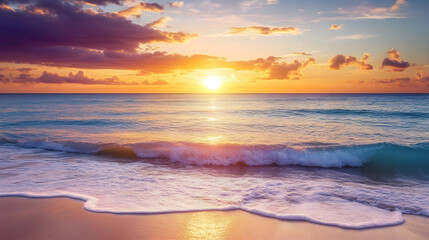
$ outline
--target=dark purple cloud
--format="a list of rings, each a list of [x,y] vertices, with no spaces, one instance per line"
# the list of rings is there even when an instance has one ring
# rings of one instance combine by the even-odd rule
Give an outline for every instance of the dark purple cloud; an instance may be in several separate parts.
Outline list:
[[[140,83],[135,82],[131,82],[121,81],[116,77],[107,78],[101,79],[95,79],[85,76],[82,70],[75,74],[71,73],[67,76],[61,76],[55,73],[51,73],[44,71],[40,77],[36,78],[32,77],[28,74],[24,73],[20,74],[17,78],[13,79],[13,83],[32,84],[40,83],[49,84],[72,84],[95,85],[136,85]]]
[[[340,69],[344,66],[351,65],[355,65],[361,68],[361,70],[372,70],[373,66],[370,64],[366,63],[366,60],[371,56],[367,53],[365,53],[363,57],[359,61],[356,57],[350,56],[346,56],[339,54],[329,60],[329,68],[332,70],[338,70]]]
[[[93,5],[105,5],[110,4],[123,5],[121,4],[127,0],[69,0],[69,2],[80,3],[87,3]],[[0,0],[0,4],[10,4],[12,3],[25,4],[37,2],[37,0]],[[52,0],[53,2],[58,0]]]
[[[382,68],[390,68],[391,71],[396,72],[401,72],[405,70],[410,66],[409,62],[402,61],[398,61],[394,59],[392,60],[388,58],[384,58],[383,62],[382,63]]]
[[[388,68],[391,70],[389,71],[397,72],[401,72],[405,70],[409,67],[410,67],[410,62],[400,61],[400,55],[398,51],[395,49],[393,48],[386,53],[393,59],[385,58],[384,59],[382,62],[381,68]]]
[[[194,34],[189,34],[182,32],[166,32],[154,29],[149,26],[143,26],[135,24],[125,18],[113,13],[98,13],[88,10],[84,10],[78,5],[67,1],[35,0],[24,9],[17,9],[14,11],[4,8],[0,8],[0,36],[6,36],[0,38],[0,51],[13,51],[20,48],[53,47],[63,46],[76,47],[80,47],[92,49],[118,51],[122,50],[127,51],[133,51],[138,47],[140,43],[163,42],[174,43],[181,43],[198,35]]]
[[[83,2],[95,5],[101,5],[114,4],[121,5],[123,1],[124,0],[77,0],[77,2]]]

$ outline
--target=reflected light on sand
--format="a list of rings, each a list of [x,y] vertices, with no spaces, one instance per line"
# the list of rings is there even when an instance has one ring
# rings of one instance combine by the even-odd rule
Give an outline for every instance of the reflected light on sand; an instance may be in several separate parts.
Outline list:
[[[229,224],[230,224],[231,220],[226,217],[222,217],[214,212],[197,212],[190,215],[186,220],[186,228],[184,231],[184,239],[208,239],[213,240],[222,239],[226,239],[227,232]]]

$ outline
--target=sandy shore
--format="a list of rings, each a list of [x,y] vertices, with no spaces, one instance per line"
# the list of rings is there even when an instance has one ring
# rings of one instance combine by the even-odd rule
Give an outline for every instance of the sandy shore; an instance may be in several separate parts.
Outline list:
[[[183,213],[142,215],[121,215],[102,213],[93,213],[83,209],[83,202],[65,198],[54,198],[34,199],[18,197],[0,197],[0,238],[9,240],[18,239],[123,239],[256,239],[376,239],[426,239],[429,235],[429,218],[407,215],[405,223],[397,226],[359,230],[351,230],[309,223],[302,221],[284,221],[260,216],[241,211],[214,211]]]

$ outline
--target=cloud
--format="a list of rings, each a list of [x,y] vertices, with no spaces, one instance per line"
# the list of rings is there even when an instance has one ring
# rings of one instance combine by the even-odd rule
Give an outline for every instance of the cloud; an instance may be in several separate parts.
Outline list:
[[[0,83],[4,83],[2,84],[6,83],[9,83],[11,80],[4,75],[2,74],[0,74]]]
[[[405,70],[409,67],[410,67],[410,62],[400,61],[400,55],[398,51],[395,49],[393,48],[387,52],[388,55],[394,59],[385,58],[384,59],[382,62],[381,67],[382,69],[387,68],[394,72],[401,72]]]
[[[40,77],[36,78],[30,76],[29,74],[23,73],[13,80],[13,83],[32,84],[42,83],[45,84],[72,84],[95,85],[137,85],[137,82],[129,82],[121,81],[116,77],[107,78],[101,79],[96,79],[90,78],[84,75],[83,71],[80,71],[74,75],[71,71],[68,76],[61,76],[55,73],[51,73],[44,71]]]
[[[334,24],[333,24],[328,28],[331,30],[337,30],[342,28],[343,26],[343,24],[338,24],[340,25]]]
[[[382,63],[382,67],[381,68],[383,69],[387,67],[388,69],[389,67],[391,71],[396,72],[401,72],[405,70],[410,66],[409,62],[393,60],[386,58],[385,58]]]
[[[182,1],[177,1],[169,3],[168,3],[170,7],[175,8],[179,8],[184,6],[184,2]]]
[[[144,81],[140,84],[145,85],[166,85],[170,84],[168,82],[164,80],[158,79],[158,80],[151,82],[150,82],[147,80]]]
[[[283,34],[292,34],[297,35],[295,34],[300,34],[301,32],[299,28],[291,27],[273,27],[255,26],[252,26],[248,27],[234,27],[230,28],[230,34],[247,35],[249,35],[249,33],[253,33],[259,35],[264,35]]]
[[[415,75],[415,76],[417,80],[417,82],[423,83],[426,86],[424,87],[429,87],[429,75],[425,75],[425,73],[424,72],[420,72]]]
[[[292,79],[296,80],[301,79],[302,75],[301,70],[306,67],[310,64],[315,64],[315,59],[313,58],[308,58],[308,59],[302,62],[295,60],[291,63],[286,63],[282,62],[282,63],[273,64],[270,69],[268,76],[268,77],[264,78],[268,80],[279,79]]]
[[[261,8],[268,5],[273,5],[278,4],[279,1],[277,0],[247,0],[240,2],[240,4],[241,8],[246,9],[244,10],[255,8]]]
[[[301,62],[297,61],[290,63],[284,63],[281,59],[276,57],[260,58],[252,60],[242,61],[228,61],[223,58],[205,55],[196,55],[188,56],[177,54],[169,54],[165,52],[137,53],[110,51],[95,51],[82,48],[60,47],[39,48],[17,49],[16,51],[0,52],[0,62],[5,61],[18,63],[37,64],[42,64],[46,66],[88,69],[117,69],[138,70],[140,74],[167,73],[177,70],[211,69],[220,68],[230,69],[239,71],[244,70],[259,72],[268,74],[267,79],[287,79],[300,77],[300,71],[305,67],[314,62],[312,58]]]
[[[103,6],[108,4],[112,4],[121,5],[121,2],[124,2],[120,0],[79,0],[76,2],[82,2],[86,3],[90,5],[103,5]]]
[[[363,3],[359,5],[348,8],[338,8],[336,14],[334,12],[334,15],[329,17],[323,17],[315,20],[315,22],[326,20],[332,21],[347,20],[352,20],[371,19],[375,20],[392,19],[398,19],[407,18],[404,14],[399,11],[402,6],[406,4],[406,1],[402,0],[397,0],[393,6],[387,7],[389,6],[383,7],[375,7],[369,4],[368,5],[368,1],[362,1]]]
[[[142,15],[142,12],[146,11],[149,12],[162,12],[164,11],[164,7],[161,5],[157,3],[150,3],[140,2],[140,4],[136,5],[124,10],[117,12],[118,15],[125,17],[130,16],[134,16],[138,17]]]
[[[303,52],[295,52],[289,55],[294,56],[311,56],[312,54],[307,53]]]
[[[393,48],[386,53],[389,54],[391,58],[392,57],[394,60],[398,60],[399,62],[400,55],[398,51],[395,49]]]
[[[94,6],[99,5],[106,6],[104,5],[111,4],[122,5],[123,2],[131,1],[129,0],[69,0],[69,2],[78,3],[82,3]],[[0,0],[0,5],[3,4],[7,5],[8,4],[14,3],[23,4],[28,4],[36,1],[34,0]]]
[[[278,4],[278,0],[267,0],[265,1],[267,5],[273,5]]]
[[[30,68],[26,67],[20,68],[6,67],[4,68],[0,68],[0,71],[16,72],[23,73],[29,73],[37,68]]]
[[[402,18],[402,17],[397,15],[395,12],[399,10],[401,6],[406,4],[407,2],[404,0],[396,0],[395,4],[392,7],[388,8],[368,8],[366,13],[362,13],[363,16],[359,18],[362,19],[378,19],[397,18]]]
[[[337,37],[338,39],[347,40],[352,40],[367,39],[372,37],[372,35],[358,34],[353,34],[355,35],[341,36]]]
[[[166,16],[167,17],[163,17],[154,21],[150,23],[145,25],[145,27],[148,27],[153,28],[158,27],[163,25],[168,21],[171,19],[172,18],[170,18]]]
[[[34,70],[36,69],[34,68],[17,68],[16,70],[19,72],[28,74],[29,73]]]
[[[394,11],[399,10],[402,5],[406,5],[408,3],[404,0],[396,0],[395,4],[391,7],[391,10]]]
[[[354,65],[358,66],[362,70],[372,70],[373,66],[365,62],[370,56],[370,54],[366,53],[365,53],[363,57],[359,60],[355,57],[351,56],[347,56],[341,55],[339,54],[329,60],[329,68],[332,70],[340,70],[343,66]]]
[[[137,24],[115,13],[89,11],[82,9],[83,5],[70,0],[28,0],[25,8],[18,8],[13,11],[6,9],[0,9],[0,36],[8,36],[0,39],[0,62],[22,63],[56,67],[61,67],[85,69],[122,69],[139,71],[145,74],[158,73],[169,73],[176,70],[211,69],[220,68],[242,71],[252,71],[261,73],[265,79],[297,79],[301,77],[301,70],[314,62],[313,57],[303,61],[284,62],[281,58],[270,57],[244,61],[229,61],[223,58],[205,55],[196,55],[188,56],[163,52],[139,52],[139,45],[157,42],[180,43],[198,35],[181,32],[167,32],[153,29],[168,19],[162,18],[143,26]],[[47,83],[106,84],[126,84],[116,78],[100,79],[94,79],[87,77],[81,72],[64,76],[53,73],[45,72],[38,78],[30,76],[29,72],[24,71],[13,81],[24,83]],[[280,33],[299,33],[299,28],[283,28],[257,27],[250,30],[265,35]],[[33,12],[35,8],[44,10],[43,14]],[[112,1],[99,1],[99,3],[112,3]],[[16,3],[26,0],[10,0]],[[2,76],[2,82],[6,81],[6,77]],[[0,0],[1,4],[6,0]]]
[[[66,46],[73,47],[80,47],[99,50],[134,51],[142,43],[164,42],[169,43],[182,43],[199,35],[195,34],[190,34],[182,32],[166,32],[154,29],[149,26],[141,26],[115,14],[111,13],[97,13],[83,10],[79,5],[73,4],[67,1],[33,0],[27,8],[14,11],[10,11],[6,9],[0,9],[0,23],[5,23],[0,25],[0,35],[5,37],[0,38],[0,55],[2,51],[13,51],[17,49]],[[44,10],[49,13],[44,15],[34,13],[29,10],[36,7]]]
[[[0,2],[0,9],[3,9],[11,11],[15,11],[14,8],[11,7],[5,4]]]
[[[424,71],[416,74],[414,79],[409,77],[394,78],[388,79],[375,80],[374,83],[385,84],[393,85],[401,87],[429,87],[429,75],[424,75]]]
[[[412,87],[416,86],[416,85],[412,83],[411,78],[407,77],[403,77],[405,78],[398,78],[386,79],[376,80],[375,83],[388,84],[399,85],[397,86],[404,87]]]

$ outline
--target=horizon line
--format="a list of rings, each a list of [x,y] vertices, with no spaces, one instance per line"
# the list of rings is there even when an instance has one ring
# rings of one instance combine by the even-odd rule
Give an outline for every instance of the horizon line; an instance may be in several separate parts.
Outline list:
[[[393,93],[377,92],[372,93],[370,92],[364,92],[360,93],[352,92],[323,92],[293,93],[283,92],[265,93],[261,92],[229,93],[225,93],[207,92],[185,93],[177,92],[179,93],[112,93],[108,92],[102,93],[90,93],[92,92],[84,93],[86,92],[78,93],[66,93],[68,92],[48,93],[39,92],[31,93],[26,93],[14,92],[12,93],[0,93],[0,95],[17,94],[71,94],[104,94],[119,94],[117,95],[124,94],[177,94],[214,94],[218,95],[235,94],[429,94],[429,92],[409,92],[411,93],[405,92],[391,92]]]

